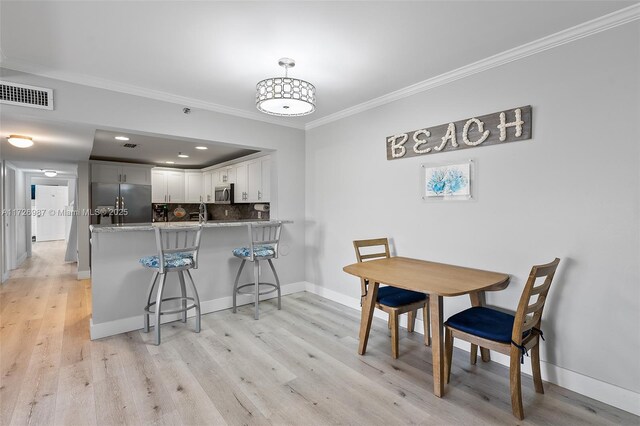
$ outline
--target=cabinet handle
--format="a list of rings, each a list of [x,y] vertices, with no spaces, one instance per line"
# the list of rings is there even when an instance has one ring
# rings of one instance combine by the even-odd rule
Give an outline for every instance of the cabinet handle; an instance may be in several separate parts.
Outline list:
[[[125,173],[124,175],[124,180],[125,184],[127,180],[127,176]]]
[[[171,195],[168,195],[168,199],[170,203],[171,201]]]
[[[118,178],[119,182],[122,182],[122,174],[119,174],[119,180]]]
[[[260,191],[258,191],[258,200],[261,200],[262,195]]]
[[[164,197],[164,201],[167,202],[167,196],[165,193]]]

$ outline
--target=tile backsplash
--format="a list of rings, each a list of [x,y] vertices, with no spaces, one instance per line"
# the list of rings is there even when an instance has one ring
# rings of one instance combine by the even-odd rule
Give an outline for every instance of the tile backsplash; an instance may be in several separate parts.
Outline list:
[[[236,220],[259,219],[270,219],[269,211],[264,211],[258,212],[255,207],[259,204],[249,203],[247,204],[207,204],[208,220]],[[163,211],[165,204],[169,222],[178,222],[183,221],[198,220],[199,204],[195,203],[171,203],[167,204],[163,203],[161,204],[153,204],[154,217],[154,221],[160,221],[162,216],[161,212]],[[177,217],[176,213],[180,214],[179,208],[185,209],[186,214],[182,217]],[[260,203],[259,205],[269,206],[269,203]]]

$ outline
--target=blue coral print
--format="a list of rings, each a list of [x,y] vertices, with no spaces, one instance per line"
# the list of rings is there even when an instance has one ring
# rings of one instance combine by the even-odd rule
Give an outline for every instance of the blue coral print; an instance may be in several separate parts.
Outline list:
[[[465,172],[454,166],[453,167],[439,168],[435,169],[427,179],[426,188],[428,193],[431,193],[437,196],[448,195],[454,195],[463,191],[469,185],[469,180]]]

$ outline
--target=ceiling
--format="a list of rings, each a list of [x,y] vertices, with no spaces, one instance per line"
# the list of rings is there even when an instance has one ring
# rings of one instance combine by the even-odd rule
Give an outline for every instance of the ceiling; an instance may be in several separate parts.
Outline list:
[[[74,2],[49,1],[43,2],[1,1],[0,44],[4,67],[82,83],[100,81],[103,86],[158,92],[190,99],[195,103],[222,107],[259,116],[255,108],[255,83],[261,79],[282,74],[276,62],[285,55],[298,61],[290,75],[310,81],[317,86],[317,111],[312,115],[293,118],[274,118],[282,123],[304,124],[504,51],[538,39],[633,4],[629,2],[601,1],[576,2],[572,1],[444,1],[328,2],[324,1],[274,2],[190,2],[172,1],[114,2],[108,1]]]
[[[98,129],[95,134],[91,155],[91,159],[153,164],[158,166],[186,168],[202,168],[259,152],[228,144],[206,142],[183,138],[170,138],[158,135],[146,135],[123,132],[117,132]],[[116,136],[130,137],[128,141],[120,141],[115,139]],[[179,158],[177,153],[189,154],[189,158]],[[207,147],[207,150],[197,150],[195,146]],[[136,144],[133,148],[125,147],[125,144]],[[167,164],[166,161],[174,161],[176,164]]]

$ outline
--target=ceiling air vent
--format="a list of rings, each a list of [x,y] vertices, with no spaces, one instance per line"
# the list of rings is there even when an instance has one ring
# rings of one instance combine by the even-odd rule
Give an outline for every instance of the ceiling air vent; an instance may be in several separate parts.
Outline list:
[[[134,148],[138,145],[136,144],[130,143],[126,143],[122,146],[128,148]]]
[[[4,81],[0,81],[0,103],[35,108],[53,110],[53,90],[51,89],[37,87]]]

